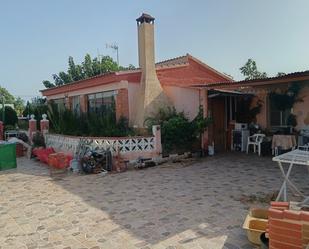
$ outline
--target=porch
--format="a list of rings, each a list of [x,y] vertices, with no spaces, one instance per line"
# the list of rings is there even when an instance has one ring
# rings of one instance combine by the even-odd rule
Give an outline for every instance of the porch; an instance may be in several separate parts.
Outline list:
[[[208,134],[208,141],[211,145],[213,141],[216,149],[219,152],[230,150],[233,146],[233,131],[235,128],[235,123],[244,123],[245,130],[248,130],[248,134],[262,133],[269,137],[270,142],[273,135],[290,135],[295,137],[296,142],[295,146],[304,144],[309,142],[309,113],[307,109],[309,105],[309,71],[294,73],[277,77],[227,83],[217,83],[206,86],[196,86],[206,90],[208,98],[208,113],[213,119],[213,124],[209,127]]]

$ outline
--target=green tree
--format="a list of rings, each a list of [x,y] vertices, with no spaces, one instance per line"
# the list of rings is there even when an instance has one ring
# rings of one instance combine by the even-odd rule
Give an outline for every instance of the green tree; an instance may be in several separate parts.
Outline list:
[[[93,62],[90,55],[88,54],[87,53],[84,59],[84,62],[82,63],[85,76],[86,77],[90,77],[94,76],[93,66]]]
[[[53,74],[52,76],[54,80],[56,86],[60,86],[64,84],[62,79],[56,74]]]
[[[119,66],[119,69],[124,71],[129,70],[133,70],[137,68],[133,65],[131,64],[129,64],[128,67]]]
[[[15,97],[7,91],[8,90],[0,86],[0,108],[2,108],[2,96],[4,96],[4,103],[7,104],[13,104],[14,106],[14,108],[17,112],[19,116],[23,111],[25,106],[24,105],[24,100],[19,97],[18,96],[15,100]]]
[[[128,67],[118,66],[116,62],[109,56],[103,56],[100,60],[96,57],[92,59],[90,55],[87,53],[81,65],[75,64],[74,60],[72,56],[69,57],[68,62],[68,67],[67,72],[62,71],[57,74],[52,75],[54,81],[53,83],[45,79],[42,83],[47,88],[51,88],[56,86],[60,86],[68,83],[84,79],[95,76],[100,74],[105,73],[113,72],[121,70],[132,70],[136,68],[131,63]]]
[[[0,86],[0,98],[1,96],[0,102],[2,105],[2,96],[4,96],[4,100],[5,104],[14,104],[15,100],[14,96],[10,94],[7,90],[7,89],[4,88]]]
[[[66,84],[72,82],[72,78],[71,75],[62,71],[58,73],[58,75],[61,80],[62,80],[63,84]]]
[[[46,88],[50,88],[55,87],[55,85],[49,81],[47,80],[46,80],[42,81],[42,82],[45,87]]]
[[[16,124],[18,120],[16,111],[12,108],[9,106],[5,106],[5,115],[4,120],[5,118],[4,123],[6,125],[10,125],[15,126],[15,124]],[[2,119],[3,115],[2,112],[3,114],[3,108],[1,108],[0,111],[0,120],[3,121]]]
[[[25,102],[22,98],[18,97],[17,97],[14,102],[14,107],[18,115],[22,115],[23,112],[25,108]]]
[[[259,79],[266,78],[267,78],[267,76],[266,72],[262,72],[258,71],[256,63],[253,59],[248,59],[248,60],[245,64],[245,65],[240,68],[241,73],[245,76],[245,80]]]
[[[82,73],[82,69],[81,66],[77,65],[76,66],[74,60],[72,56],[70,56],[68,61],[69,67],[68,69],[68,73],[71,77],[73,81],[77,81],[82,79],[83,77]]]
[[[277,76],[277,77],[286,75],[286,73],[282,72],[278,72],[276,76]]]
[[[119,67],[117,63],[109,56],[103,56],[101,60],[101,72],[103,73],[114,72],[119,70]]]

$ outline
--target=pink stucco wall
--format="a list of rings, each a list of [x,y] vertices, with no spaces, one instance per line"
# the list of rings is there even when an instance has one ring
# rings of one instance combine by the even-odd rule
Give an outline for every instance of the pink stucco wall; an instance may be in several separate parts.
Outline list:
[[[193,89],[174,86],[164,86],[163,89],[166,94],[170,100],[171,100],[177,111],[177,112],[181,112],[183,111],[187,117],[191,120],[195,118],[198,113],[199,109],[200,101],[200,94],[198,89]]]

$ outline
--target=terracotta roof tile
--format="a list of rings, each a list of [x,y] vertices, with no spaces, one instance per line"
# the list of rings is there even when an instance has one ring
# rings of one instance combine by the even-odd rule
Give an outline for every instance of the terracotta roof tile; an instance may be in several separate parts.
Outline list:
[[[155,64],[157,68],[162,67],[169,67],[177,65],[185,64],[188,63],[188,53],[187,55],[181,56],[166,60],[159,62],[158,62]]]
[[[304,77],[308,77],[309,80],[309,70],[305,70],[307,71],[294,72],[290,73],[280,76],[269,77],[261,79],[244,80],[229,82],[219,82],[211,83],[207,84],[207,87],[225,86],[238,85],[242,85],[246,86],[255,83],[260,83],[276,81],[281,82],[281,81],[296,80],[297,82],[297,78]],[[205,84],[195,84],[191,86],[194,87],[205,87]]]

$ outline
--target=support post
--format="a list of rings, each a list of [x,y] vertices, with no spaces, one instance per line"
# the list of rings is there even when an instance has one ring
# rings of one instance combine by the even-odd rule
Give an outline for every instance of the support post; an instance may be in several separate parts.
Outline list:
[[[42,116],[43,119],[40,122],[40,129],[43,135],[47,134],[49,131],[49,119],[48,121],[47,116],[48,115],[44,114]]]
[[[34,115],[33,114],[29,117],[31,117],[29,121],[29,125],[28,134],[31,142],[32,140],[33,135],[37,130],[37,122]]]

